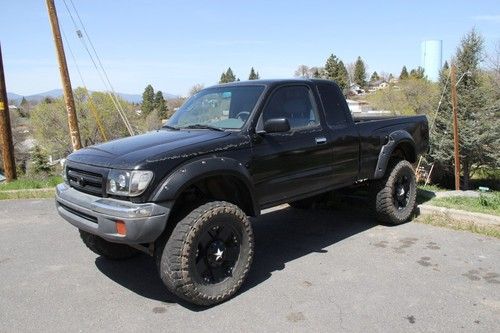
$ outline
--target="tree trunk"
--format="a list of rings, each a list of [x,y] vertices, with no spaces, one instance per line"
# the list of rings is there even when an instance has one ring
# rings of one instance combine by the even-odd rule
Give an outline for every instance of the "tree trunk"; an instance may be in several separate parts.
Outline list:
[[[470,170],[468,160],[467,158],[464,158],[463,169],[463,186],[462,190],[468,190],[469,188]]]

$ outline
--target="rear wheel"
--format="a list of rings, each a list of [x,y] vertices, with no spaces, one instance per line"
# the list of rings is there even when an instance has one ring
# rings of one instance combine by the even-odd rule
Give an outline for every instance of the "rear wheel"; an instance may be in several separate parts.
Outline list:
[[[391,163],[393,168],[388,170],[382,179],[374,181],[371,185],[371,199],[377,219],[381,222],[396,225],[409,221],[413,216],[416,206],[416,183],[415,174],[412,165],[406,160]]]
[[[192,211],[176,225],[170,236],[166,241],[162,250],[156,252],[161,279],[170,291],[179,297],[195,304],[207,306],[222,302],[232,297],[243,283],[248,274],[253,257],[253,234],[249,220],[243,211],[231,203],[219,201],[206,203]]]
[[[82,230],[79,230],[81,238],[85,245],[91,250],[95,253],[108,259],[115,260],[124,260],[133,257],[140,253],[140,251],[129,246],[128,245],[109,242],[100,237]]]

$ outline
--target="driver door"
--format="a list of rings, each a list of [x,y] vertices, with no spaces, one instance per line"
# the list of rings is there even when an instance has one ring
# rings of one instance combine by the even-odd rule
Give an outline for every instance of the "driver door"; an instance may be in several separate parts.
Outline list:
[[[256,132],[260,133],[252,146],[253,154],[251,166],[256,192],[262,206],[269,206],[276,203],[286,202],[303,195],[320,190],[331,180],[332,155],[327,143],[328,134],[323,128],[313,94],[309,85],[296,85],[282,86],[275,89],[264,108],[257,125]],[[277,118],[287,118],[290,124],[290,131],[281,133],[262,133],[264,121]]]

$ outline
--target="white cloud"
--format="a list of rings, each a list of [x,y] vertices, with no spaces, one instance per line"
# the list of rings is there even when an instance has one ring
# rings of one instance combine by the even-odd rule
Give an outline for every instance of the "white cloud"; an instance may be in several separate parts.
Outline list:
[[[479,16],[474,16],[473,19],[476,20],[483,21],[487,21],[500,22],[500,15],[477,15]]]

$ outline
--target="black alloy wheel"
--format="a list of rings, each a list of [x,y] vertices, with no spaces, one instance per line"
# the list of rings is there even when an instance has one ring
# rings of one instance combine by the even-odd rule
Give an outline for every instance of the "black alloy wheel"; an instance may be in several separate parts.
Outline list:
[[[195,270],[198,281],[207,284],[214,284],[219,283],[232,276],[234,267],[235,267],[240,256],[240,251],[241,235],[232,224],[233,223],[225,219],[213,222],[214,224],[203,230],[199,238],[197,248],[195,263]]]
[[[377,220],[383,223],[395,225],[407,222],[412,218],[416,210],[416,194],[417,190],[415,174],[411,163],[405,160],[391,161],[383,178],[371,182],[370,187],[370,200]]]
[[[238,290],[244,282],[248,274],[253,258],[253,231],[249,220],[245,213],[238,207],[231,203],[222,201],[213,201],[202,205],[192,211],[177,223],[168,238],[158,243],[155,253],[161,279],[171,293],[194,304],[206,306],[220,303],[232,297]]]
[[[408,205],[410,197],[410,188],[411,184],[410,177],[406,175],[400,175],[397,179],[395,183],[393,195],[394,203],[395,207],[399,210],[404,209]]]

